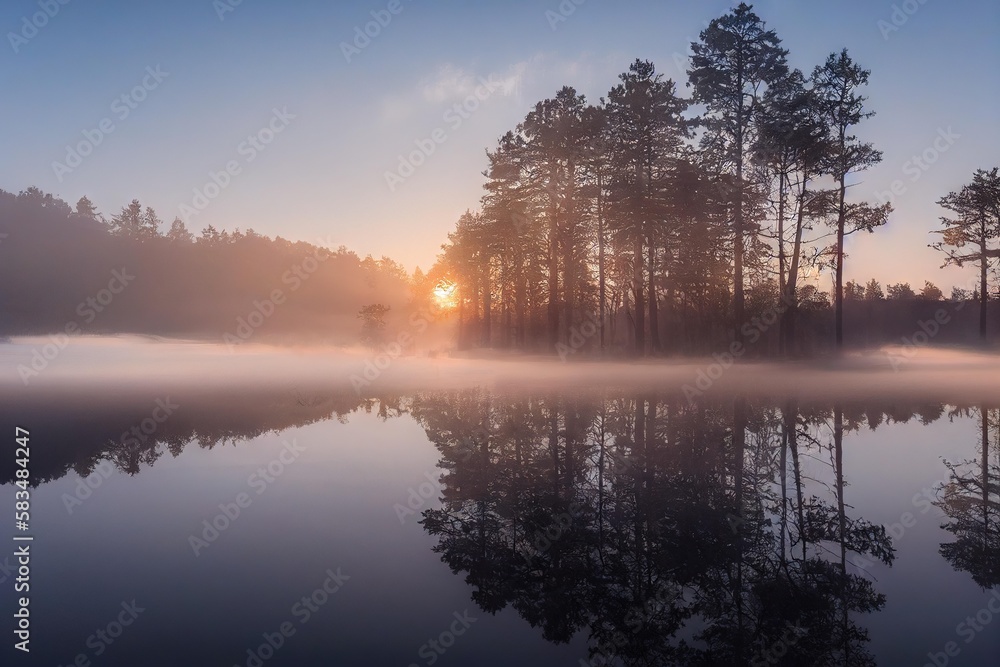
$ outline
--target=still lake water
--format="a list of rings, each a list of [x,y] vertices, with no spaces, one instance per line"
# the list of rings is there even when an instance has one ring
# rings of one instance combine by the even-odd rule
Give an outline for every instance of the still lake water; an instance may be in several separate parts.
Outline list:
[[[0,409],[0,424],[30,429],[32,478],[31,659],[12,650],[13,546],[2,550],[4,665],[566,665],[928,665],[1000,665],[1000,411],[997,404],[896,400],[832,403],[807,398],[707,395],[691,403],[677,392],[613,389],[586,391],[464,389],[358,393],[288,387],[193,388],[168,395],[127,386],[91,391],[8,392]],[[14,506],[13,436],[10,456],[3,457],[0,507]]]

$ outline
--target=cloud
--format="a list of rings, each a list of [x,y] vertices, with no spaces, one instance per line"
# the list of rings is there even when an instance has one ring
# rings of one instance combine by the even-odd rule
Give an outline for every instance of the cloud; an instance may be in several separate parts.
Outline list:
[[[609,87],[615,85],[619,74],[627,70],[635,57],[619,52],[598,55],[591,52],[583,52],[573,57],[567,57],[552,53],[539,52],[526,59],[492,71],[460,66],[450,62],[439,65],[424,77],[417,80],[412,87],[383,98],[381,106],[381,119],[388,124],[400,124],[421,113],[435,115],[472,94],[487,79],[500,84],[494,95],[515,98],[520,104],[527,96],[529,103],[551,97],[564,85],[573,86],[593,103],[606,94]],[[671,69],[673,63],[661,63],[664,75],[678,80],[677,74]]]
[[[520,91],[521,83],[529,65],[529,60],[513,64],[502,73],[496,72],[485,74],[470,71],[449,63],[439,67],[435,74],[423,81],[421,85],[421,96],[425,101],[436,104],[443,104],[462,100],[475,92],[476,88],[480,86],[483,80],[500,81],[500,91],[504,96],[517,95]]]
[[[382,102],[381,115],[384,121],[397,124],[424,109],[431,108],[437,110],[463,100],[474,93],[484,80],[499,83],[499,88],[496,94],[504,96],[520,96],[523,82],[536,58],[512,64],[501,71],[485,72],[446,63],[436,68],[433,73],[422,79],[411,89],[403,93],[387,97]]]

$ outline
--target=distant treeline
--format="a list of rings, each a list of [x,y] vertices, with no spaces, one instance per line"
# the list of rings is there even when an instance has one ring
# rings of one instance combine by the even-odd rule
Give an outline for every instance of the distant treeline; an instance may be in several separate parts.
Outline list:
[[[360,258],[342,247],[334,251],[320,245],[263,236],[252,231],[220,232],[209,226],[196,237],[177,219],[168,229],[151,208],[143,208],[136,200],[106,221],[85,197],[73,208],[55,196],[30,188],[16,195],[0,190],[0,335],[70,333],[133,333],[210,338],[237,345],[245,341],[261,342],[277,337],[336,344],[357,344],[362,326],[357,312],[375,302],[388,306],[387,322],[404,317],[411,304],[410,278],[404,269],[389,259]]]
[[[687,97],[649,61],[636,60],[596,105],[568,85],[535,106],[489,153],[481,209],[461,216],[437,267],[457,285],[462,345],[568,352],[591,350],[639,356],[727,349],[732,343],[749,352],[763,338],[768,351],[790,355],[853,344],[893,342],[901,329],[913,334],[919,324],[904,307],[854,309],[849,302],[865,298],[866,287],[844,282],[845,236],[872,231],[889,222],[891,203],[861,201],[852,187],[860,173],[882,161],[882,152],[856,135],[873,112],[865,104],[869,74],[843,49],[805,73],[792,67],[779,38],[744,2],[706,26],[692,46],[687,72]],[[936,202],[956,216],[942,219],[938,248],[950,263],[980,268],[976,288],[953,293],[955,301],[981,300],[979,337],[986,338],[989,261],[1000,256],[1000,181],[996,171],[977,171],[971,185]],[[888,286],[884,295],[876,284],[872,301],[916,299],[908,285]],[[920,296],[934,302],[943,296],[929,285]],[[913,307],[914,317],[933,317],[937,309]],[[948,335],[965,338],[956,328],[973,326],[965,315]],[[816,284],[833,284],[829,295],[817,291]],[[902,326],[892,319],[907,313]],[[758,323],[768,321],[766,336]]]
[[[390,259],[361,258],[343,248],[333,251],[317,245],[265,237],[252,231],[219,232],[210,225],[195,236],[177,219],[168,229],[151,210],[134,201],[106,221],[85,197],[73,208],[52,195],[30,188],[16,195],[0,191],[0,335],[133,333],[207,338],[234,345],[245,342],[292,341],[378,346],[411,329],[414,315],[441,316],[442,310],[433,303],[432,291],[449,272],[443,261],[425,275],[419,270],[412,276]],[[848,345],[858,347],[912,341],[922,331],[937,343],[972,343],[976,341],[978,292],[953,289],[949,300],[929,281],[918,292],[906,283],[882,285],[872,279],[865,286],[848,280],[844,290]],[[734,334],[724,302],[713,309],[664,305],[657,313],[664,353],[708,354],[725,348]],[[511,311],[503,307],[490,309],[484,291],[469,291],[471,282],[456,290],[458,331],[444,332],[445,342],[466,348],[484,345],[513,347]],[[765,281],[748,291],[747,318],[742,333],[751,355],[779,355],[781,304],[773,282]],[[807,284],[797,289],[796,349],[805,355],[832,349],[834,313],[829,294]],[[596,320],[582,319],[553,350],[561,356],[595,354],[601,350]],[[634,341],[630,314],[619,309],[605,315],[605,353],[626,354],[625,341]],[[549,352],[543,310],[527,320],[525,348]],[[987,317],[990,330],[1000,329],[1000,308]]]

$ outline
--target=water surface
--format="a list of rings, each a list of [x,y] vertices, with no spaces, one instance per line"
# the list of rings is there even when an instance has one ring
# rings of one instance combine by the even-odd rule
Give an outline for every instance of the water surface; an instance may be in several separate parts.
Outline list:
[[[807,397],[760,391],[712,391],[694,398],[650,386],[390,389],[376,384],[363,393],[281,382],[218,387],[209,382],[157,392],[158,382],[109,384],[87,391],[62,383],[6,392],[1,421],[30,428],[32,445],[32,651],[28,662],[3,647],[21,665],[214,665],[923,665],[946,656],[950,665],[994,665],[1000,648],[1000,595],[1000,403],[936,398]],[[14,461],[6,456],[0,504],[14,504]],[[11,619],[13,600],[4,595],[4,617]]]

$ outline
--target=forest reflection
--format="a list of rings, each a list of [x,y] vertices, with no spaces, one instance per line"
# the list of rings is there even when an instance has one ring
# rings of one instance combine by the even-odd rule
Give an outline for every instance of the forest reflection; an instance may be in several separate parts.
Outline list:
[[[422,511],[421,525],[435,540],[441,559],[473,588],[473,601],[488,614],[510,607],[551,642],[567,642],[582,632],[589,638],[589,664],[782,665],[875,665],[865,619],[887,605],[870,568],[892,566],[897,550],[889,533],[853,509],[848,470],[857,469],[866,453],[843,445],[855,434],[909,421],[970,420],[978,426],[962,460],[944,460],[935,502],[953,539],[940,545],[940,556],[984,589],[1000,585],[1000,411],[995,406],[893,403],[839,404],[742,396],[689,402],[678,394],[618,391],[518,393],[482,389],[359,397],[353,393],[313,394],[282,390],[177,396],[181,408],[145,439],[122,436],[149,413],[154,397],[133,394],[32,402],[24,398],[11,408],[26,418],[54,411],[63,417],[44,426],[47,449],[38,451],[36,481],[56,480],[72,471],[85,478],[104,462],[132,476],[166,456],[179,456],[188,446],[209,449],[308,424],[368,413],[382,420],[414,418],[437,449],[442,472],[440,506]],[[4,484],[13,481],[13,470],[3,465]],[[905,465],[886,474],[905,475]]]
[[[844,468],[844,433],[917,418],[923,423],[972,415],[981,421],[980,458],[947,464],[950,478],[938,497],[957,541],[940,546],[942,555],[957,569],[966,571],[983,587],[999,585],[997,411],[979,407],[927,406],[870,408],[763,403],[742,398],[700,405],[649,394],[597,399],[568,397],[502,398],[483,391],[415,397],[411,409],[441,453],[443,507],[423,512],[424,529],[438,538],[437,552],[475,588],[474,601],[489,613],[511,606],[550,641],[565,642],[582,630],[590,636],[590,664],[781,665],[874,665],[863,614],[880,611],[887,601],[866,568],[877,561],[891,566],[896,551],[885,527],[871,523],[852,511]]]

